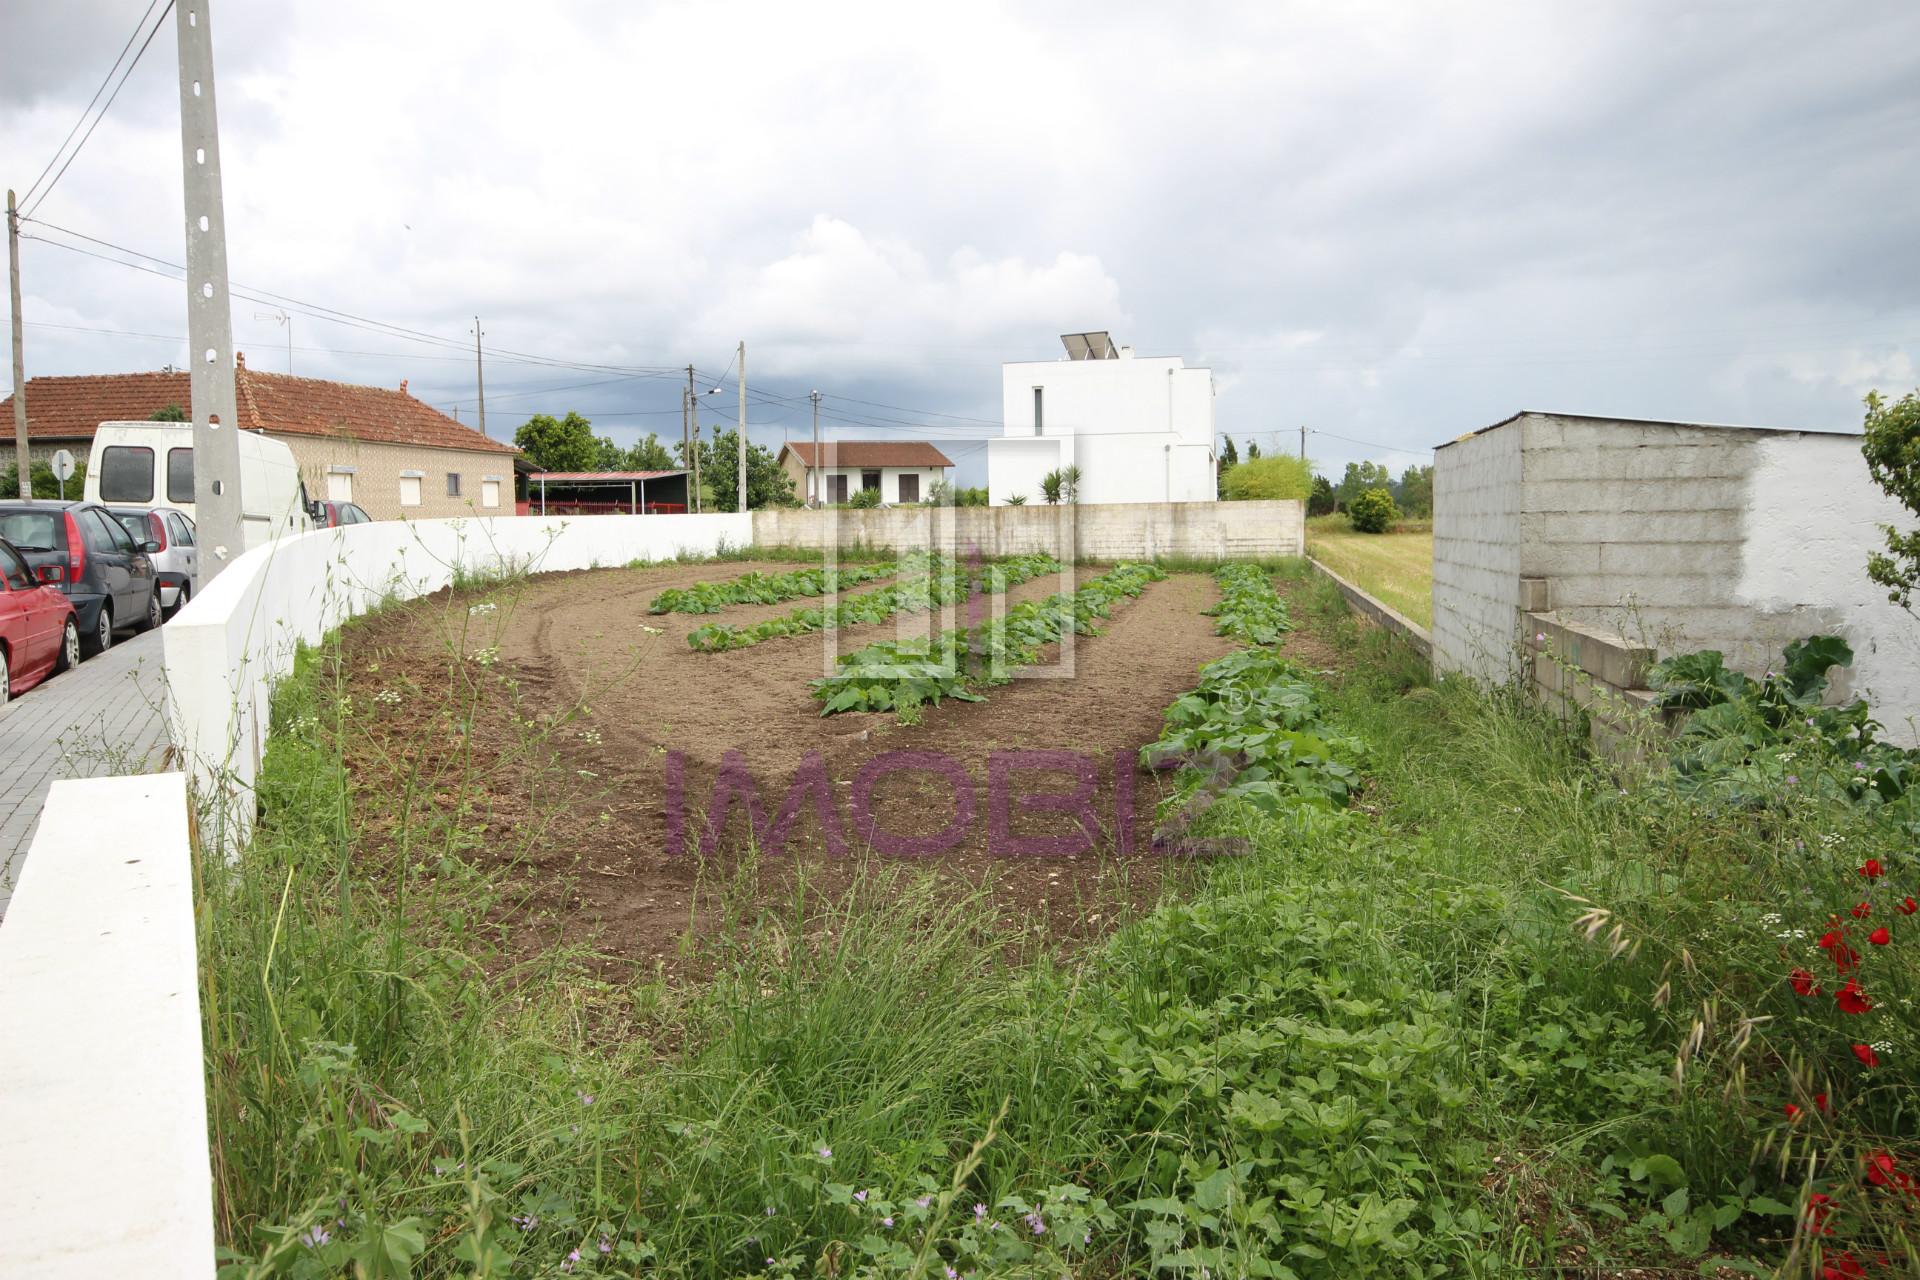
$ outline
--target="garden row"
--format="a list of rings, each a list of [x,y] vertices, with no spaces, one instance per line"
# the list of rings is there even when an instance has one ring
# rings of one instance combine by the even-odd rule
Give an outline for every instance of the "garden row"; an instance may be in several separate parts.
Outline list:
[[[909,711],[947,699],[982,700],[978,688],[1007,683],[1014,671],[1037,662],[1041,648],[1061,641],[1068,633],[1097,634],[1096,620],[1108,616],[1116,601],[1139,596],[1147,584],[1166,578],[1166,571],[1149,564],[1125,563],[1070,592],[1023,603],[975,627],[948,629],[926,639],[877,642],[841,658],[834,674],[811,682],[825,716],[850,711]]]
[[[688,645],[699,652],[718,652],[749,647],[770,639],[881,622],[900,614],[925,613],[946,605],[962,603],[975,592],[997,595],[1034,578],[1061,571],[1060,562],[1046,554],[1017,555],[987,564],[977,576],[941,553],[927,553],[900,559],[897,584],[840,600],[836,605],[807,607],[753,624],[709,623],[688,634]]]
[[[893,575],[899,567],[891,561],[833,567],[815,567],[774,574],[750,572],[722,582],[700,582],[684,588],[670,588],[658,593],[649,607],[649,614],[681,613],[692,614],[714,613],[731,606],[774,604],[797,598],[822,596],[860,583]]]

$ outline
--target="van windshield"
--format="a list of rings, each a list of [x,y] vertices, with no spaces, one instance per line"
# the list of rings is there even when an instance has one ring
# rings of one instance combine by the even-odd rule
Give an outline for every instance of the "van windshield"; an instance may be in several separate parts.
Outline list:
[[[154,453],[151,448],[139,446],[109,446],[102,451],[99,499],[108,502],[148,502],[152,500],[154,487]]]

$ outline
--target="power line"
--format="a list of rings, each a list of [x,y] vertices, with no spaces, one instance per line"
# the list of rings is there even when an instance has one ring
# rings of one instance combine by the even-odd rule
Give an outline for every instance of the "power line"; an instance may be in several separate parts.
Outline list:
[[[23,211],[23,216],[29,217],[52,192],[72,162],[84,147],[99,123],[104,117],[147,49],[165,22],[167,16],[172,10],[174,0],[167,0],[166,6],[131,61],[127,65],[106,101],[88,125],[85,133],[67,155],[65,160],[40,194],[38,200],[33,199],[34,191],[39,188],[41,180],[46,179],[47,169],[43,171],[27,194],[27,200],[33,201],[31,206]],[[107,81],[112,79],[115,69],[125,57],[126,49],[138,35],[158,0],[152,0],[133,33],[103,80],[100,90],[96,91],[80,119],[84,120],[106,86]],[[74,135],[71,130],[67,139],[61,145],[62,151]],[[60,150],[56,150],[54,160],[59,158]],[[53,161],[49,160],[48,170],[52,167]],[[76,121],[75,130],[79,128],[79,121]]]

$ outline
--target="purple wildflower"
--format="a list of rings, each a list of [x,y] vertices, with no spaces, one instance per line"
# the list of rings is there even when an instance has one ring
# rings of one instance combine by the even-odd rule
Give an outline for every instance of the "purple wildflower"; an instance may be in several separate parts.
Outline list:
[[[522,1232],[530,1232],[538,1226],[539,1220],[538,1215],[529,1214],[525,1215],[515,1215],[510,1219]]]
[[[915,1203],[918,1207],[924,1209],[930,1205],[932,1197],[929,1195],[918,1198]]]
[[[595,1099],[595,1095],[585,1092],[580,1092],[578,1095],[580,1101],[583,1106],[590,1106],[594,1105]]]
[[[884,1227],[891,1228],[895,1225],[895,1220],[891,1215],[882,1218],[882,1224]]]
[[[947,1280],[957,1280],[958,1272],[950,1265],[944,1266],[944,1272]]]
[[[301,1242],[310,1248],[318,1249],[331,1241],[331,1233],[323,1226],[315,1225],[300,1236]]]
[[[861,1190],[853,1193],[853,1200],[864,1203],[868,1199],[869,1192],[865,1190]]]
[[[1785,780],[1788,785],[1797,785],[1798,781],[1799,781],[1797,775],[1789,774]]]
[[[831,1147],[823,1145],[818,1150],[818,1154],[821,1159],[831,1159],[832,1155]]]
[[[1025,1216],[1024,1219],[1035,1236],[1043,1235],[1047,1229],[1039,1207],[1037,1205],[1034,1210]]]
[[[603,1255],[610,1254],[613,1250],[613,1243],[608,1237],[602,1236],[598,1242],[598,1250]]]
[[[776,1216],[776,1208],[769,1204],[765,1209],[765,1216],[769,1217]]]
[[[982,1220],[986,1217],[987,1211],[987,1207],[982,1203],[976,1202],[973,1208],[973,1210],[976,1221]]]

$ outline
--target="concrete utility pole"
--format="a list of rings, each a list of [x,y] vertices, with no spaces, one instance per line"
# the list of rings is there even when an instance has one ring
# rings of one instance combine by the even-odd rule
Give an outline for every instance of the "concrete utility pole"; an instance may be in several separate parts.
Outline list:
[[[810,469],[810,505],[818,508],[821,504],[821,486],[820,481],[821,451],[819,421],[819,409],[821,394],[817,389],[810,393],[812,408],[813,465]]]
[[[474,330],[476,349],[476,367],[478,406],[478,428],[481,434],[486,435],[486,425],[484,401],[484,372],[481,339],[483,335],[477,314],[474,318]]]
[[[19,221],[15,192],[10,188],[7,193],[7,220],[9,248],[14,433],[20,498],[31,499],[30,458],[27,429],[26,388],[24,369],[19,244]]]
[[[210,17],[210,0],[180,0],[176,8],[185,210],[195,517],[200,554],[196,558],[196,588],[202,586],[245,550],[235,381]]]
[[[738,511],[744,513],[748,510],[747,489],[747,408],[745,378],[745,345],[743,339],[738,346],[739,383],[738,462]]]
[[[1307,456],[1307,439],[1308,429],[1303,423],[1300,428],[1300,459],[1305,460]]]
[[[688,384],[686,392],[690,462],[692,473],[691,509],[697,514],[702,510],[702,502],[700,492],[700,428],[698,422],[698,399],[694,383],[695,371],[691,363],[688,367]]]

